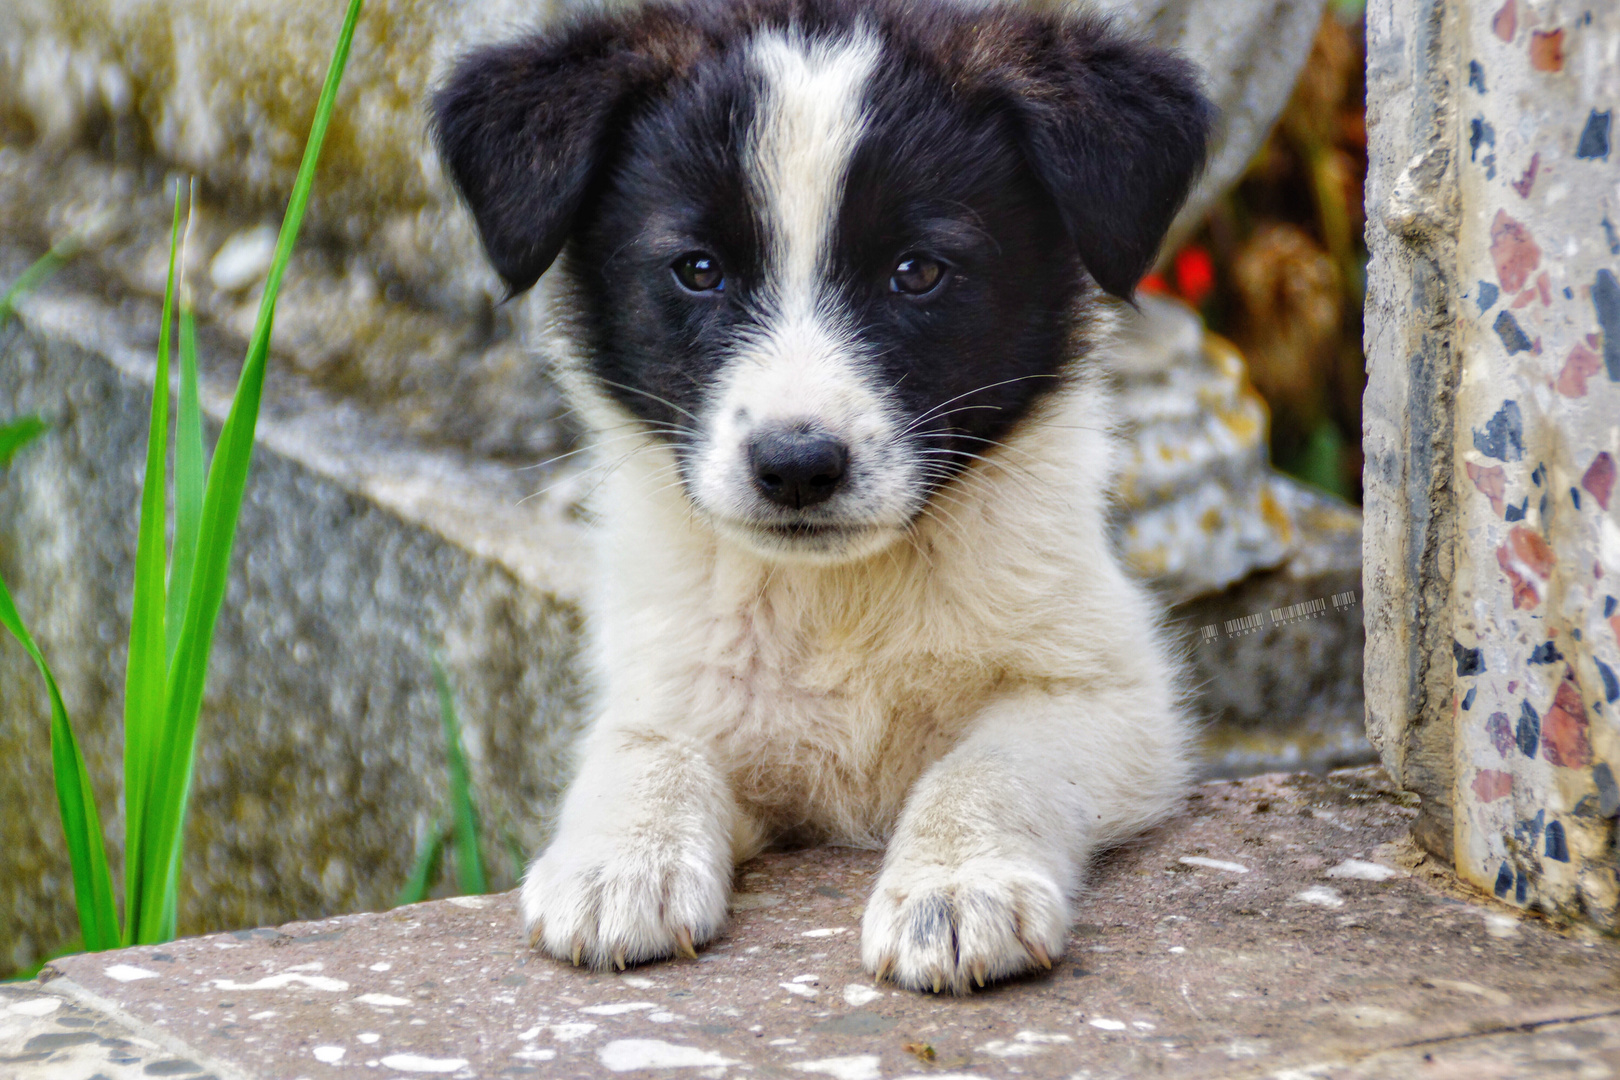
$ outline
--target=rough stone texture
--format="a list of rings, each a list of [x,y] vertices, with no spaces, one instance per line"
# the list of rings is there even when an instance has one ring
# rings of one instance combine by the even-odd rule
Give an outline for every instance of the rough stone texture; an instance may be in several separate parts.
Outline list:
[[[1370,730],[1392,772],[1424,798],[1423,843],[1455,861],[1460,876],[1516,903],[1620,928],[1620,855],[1617,851],[1620,675],[1620,499],[1613,490],[1620,447],[1620,243],[1610,126],[1620,94],[1620,11],[1611,6],[1506,1],[1377,6],[1369,15],[1369,102],[1375,182],[1368,184],[1373,262],[1367,331],[1373,381],[1368,394],[1368,705]]]
[[[223,1080],[408,1075],[594,1077],[614,1072],[828,1077],[868,1080],[902,1075],[1080,1077],[1260,1077],[1317,1080],[1356,1077],[1612,1077],[1620,1067],[1620,945],[1594,935],[1563,932],[1464,892],[1405,840],[1411,812],[1377,768],[1319,778],[1275,775],[1199,788],[1182,819],[1097,865],[1066,954],[1051,972],[958,999],[913,994],[875,983],[858,968],[858,916],[879,861],[875,853],[828,849],[765,856],[739,869],[732,928],[697,960],[651,964],[620,974],[590,974],[532,954],[523,944],[513,895],[471,898],[65,959],[46,968],[46,981],[0,989],[0,1062],[22,1080],[210,1074]]]
[[[402,441],[374,419],[281,373],[272,374],[205,697],[186,854],[181,930],[250,925],[317,912],[386,906],[398,891],[422,838],[443,809],[447,770],[429,657],[441,652],[458,696],[496,881],[515,881],[508,849],[535,850],[566,772],[565,750],[586,709],[579,649],[580,528],[553,499],[529,499],[524,474]],[[17,457],[0,481],[0,570],[55,670],[88,758],[117,863],[122,685],[138,495],[155,326],[145,305],[113,306],[65,286],[29,298],[22,327],[0,328],[0,417],[39,410],[56,428]],[[73,922],[71,884],[50,781],[47,705],[36,674],[10,638],[0,644],[0,911],[0,969],[20,966],[58,946]],[[234,369],[205,342],[204,406],[212,436],[226,409]]]
[[[199,311],[246,335],[269,258],[269,235],[291,186],[340,13],[324,0],[10,0],[0,31],[0,236],[39,247],[84,233],[91,256],[116,282],[161,296],[171,202],[170,171],[201,180],[188,262]],[[557,403],[516,340],[501,286],[483,260],[468,216],[458,207],[427,141],[422,103],[450,60],[468,46],[553,17],[585,0],[500,0],[472,4],[435,0],[372,0],[361,19],[305,229],[305,241],[278,313],[278,349],[321,387],[360,399],[420,436],[530,462],[557,452]],[[1181,47],[1206,68],[1210,93],[1222,107],[1211,164],[1176,227],[1184,233],[1248,164],[1288,97],[1319,20],[1324,0],[1098,0],[1158,42]]]

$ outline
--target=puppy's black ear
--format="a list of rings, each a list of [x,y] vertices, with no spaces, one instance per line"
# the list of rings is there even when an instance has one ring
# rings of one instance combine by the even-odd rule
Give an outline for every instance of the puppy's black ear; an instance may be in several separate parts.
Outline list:
[[[432,103],[433,129],[439,153],[474,216],[491,264],[515,294],[532,286],[556,258],[623,121],[636,102],[653,93],[697,57],[701,37],[666,9],[650,8],[630,18],[594,17],[554,32],[474,51],[462,57]]]
[[[1104,290],[1127,300],[1155,260],[1161,242],[1205,162],[1206,146],[1216,110],[1202,92],[1196,67],[1177,56],[1121,35],[1096,16],[1037,17],[1023,28],[1014,56],[1002,51],[1002,90],[1010,94],[1026,158],[1054,200],[1085,268]]]

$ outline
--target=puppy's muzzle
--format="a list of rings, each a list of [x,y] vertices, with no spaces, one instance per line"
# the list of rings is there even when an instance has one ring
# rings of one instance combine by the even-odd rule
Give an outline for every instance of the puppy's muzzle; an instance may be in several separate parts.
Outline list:
[[[748,457],[754,486],[765,499],[783,507],[799,510],[827,501],[841,488],[847,473],[849,450],[844,442],[814,428],[770,428],[754,433],[748,441]]]

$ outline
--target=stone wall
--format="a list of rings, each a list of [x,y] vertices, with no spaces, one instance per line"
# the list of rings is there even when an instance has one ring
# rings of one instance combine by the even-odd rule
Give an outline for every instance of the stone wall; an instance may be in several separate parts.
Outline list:
[[[1417,835],[1427,848],[1455,861],[1459,876],[1507,901],[1615,929],[1620,915],[1620,864],[1614,847],[1620,761],[1620,493],[1614,490],[1620,443],[1620,192],[1611,120],[1620,99],[1620,10],[1611,5],[1519,0],[1382,0],[1369,6],[1369,290],[1367,328],[1370,380],[1366,403],[1367,708],[1369,732],[1392,773],[1424,799]]]

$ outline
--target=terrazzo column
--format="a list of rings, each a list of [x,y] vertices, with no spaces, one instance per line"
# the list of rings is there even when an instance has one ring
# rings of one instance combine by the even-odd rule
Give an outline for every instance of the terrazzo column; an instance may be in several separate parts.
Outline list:
[[[1368,8],[1369,244],[1366,429],[1366,688],[1368,731],[1393,776],[1424,799],[1415,835],[1427,849],[1453,861],[1461,878],[1507,902],[1614,930],[1620,917],[1620,868],[1615,845],[1620,796],[1620,491],[1615,491],[1620,424],[1620,156],[1612,151],[1614,111],[1620,100],[1620,7],[1611,4],[1488,0],[1374,0]]]

